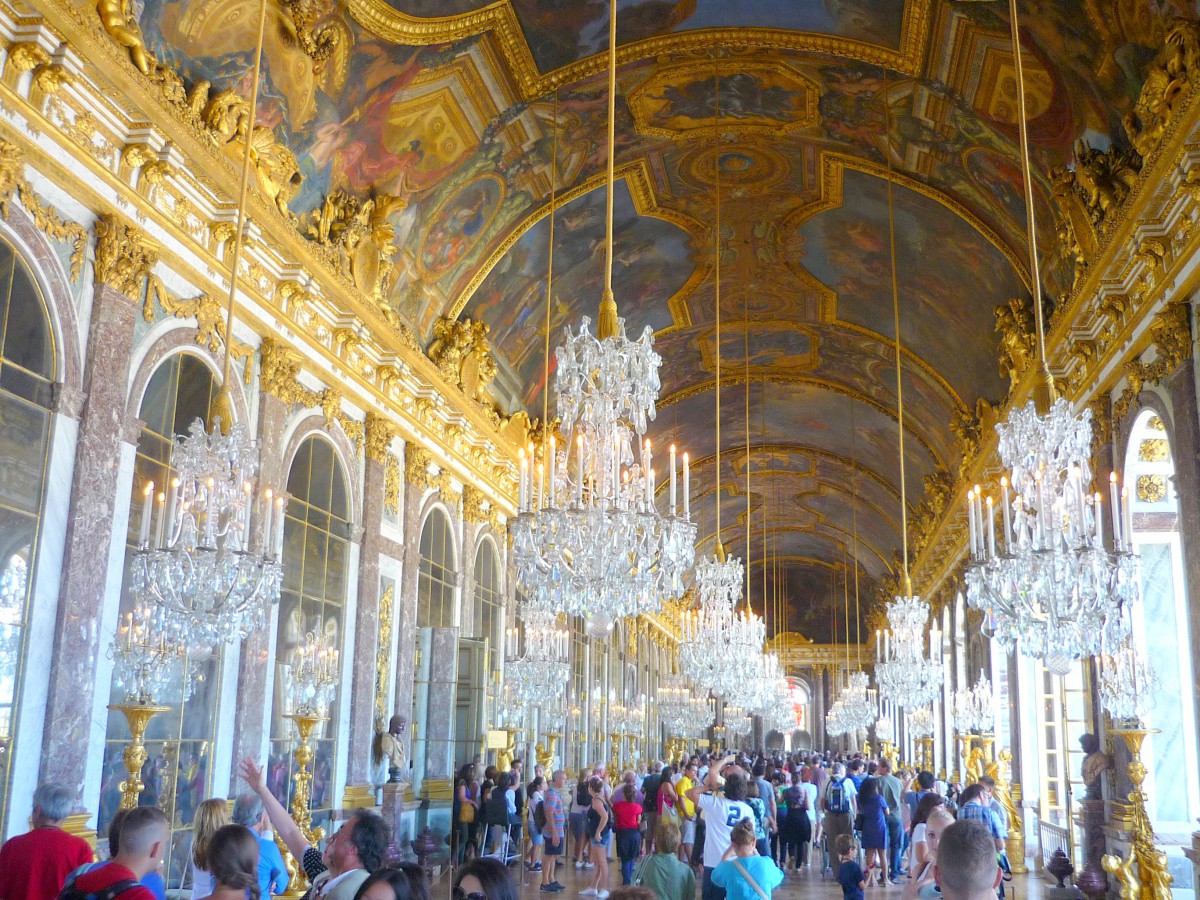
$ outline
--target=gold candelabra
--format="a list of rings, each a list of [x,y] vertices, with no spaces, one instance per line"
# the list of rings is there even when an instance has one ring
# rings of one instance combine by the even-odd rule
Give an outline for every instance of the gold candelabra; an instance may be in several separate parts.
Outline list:
[[[298,742],[294,754],[296,770],[293,776],[293,790],[290,814],[307,842],[316,846],[325,836],[324,828],[312,828],[311,803],[311,784],[313,777],[309,767],[316,755],[309,742],[315,726],[326,719],[311,713],[302,712],[284,716],[294,722],[298,736]],[[277,837],[276,841],[281,851],[290,878],[288,890],[284,897],[290,898],[303,896],[309,887],[303,868],[297,864],[287,848]]]
[[[1121,887],[1120,894],[1121,900],[1171,900],[1173,879],[1167,869],[1167,857],[1155,844],[1155,837],[1146,807],[1146,796],[1141,787],[1148,771],[1141,759],[1141,749],[1146,736],[1159,732],[1153,729],[1128,728],[1114,730],[1125,742],[1131,757],[1127,770],[1128,777],[1133,787],[1128,796],[1128,801],[1132,838],[1129,856],[1124,860],[1115,855],[1105,855],[1102,860],[1102,867],[1117,880]]]
[[[881,755],[884,759],[888,760],[889,764],[893,771],[898,767],[897,761],[898,757],[898,751],[894,741],[881,741]]]
[[[131,703],[109,705],[109,710],[118,710],[125,716],[132,739],[122,752],[122,759],[129,776],[119,786],[122,797],[120,804],[120,809],[132,809],[138,806],[140,795],[145,786],[141,779],[141,771],[147,759],[147,753],[144,742],[144,735],[149,721],[156,714],[169,711],[169,707],[150,704]]]
[[[621,756],[622,746],[622,734],[619,732],[610,732],[608,736],[610,741],[610,749],[612,761],[609,767],[610,771],[610,782],[616,784],[620,779]]]
[[[551,776],[550,770],[553,765],[557,750],[557,744],[562,734],[554,732],[548,732],[545,736],[546,740],[546,744],[538,744],[535,749],[536,758],[538,763],[546,770],[547,777]]]
[[[932,736],[917,738],[918,749],[919,767],[926,770],[932,770],[934,761],[933,752],[933,748],[934,740]]]
[[[962,781],[968,753],[969,753],[974,735],[967,733],[957,732],[954,737],[957,750],[955,754],[953,779],[956,783]]]

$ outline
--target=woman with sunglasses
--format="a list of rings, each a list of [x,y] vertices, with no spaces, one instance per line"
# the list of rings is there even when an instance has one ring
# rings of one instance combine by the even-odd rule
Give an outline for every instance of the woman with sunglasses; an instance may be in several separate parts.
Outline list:
[[[483,857],[472,860],[457,871],[453,892],[453,900],[518,900],[518,894],[515,882],[507,868],[503,863],[494,858]]]

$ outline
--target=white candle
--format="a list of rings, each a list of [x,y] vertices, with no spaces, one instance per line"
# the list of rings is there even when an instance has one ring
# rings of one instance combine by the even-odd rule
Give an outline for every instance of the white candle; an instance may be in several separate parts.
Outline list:
[[[271,537],[273,533],[271,528],[273,513],[273,503],[274,493],[272,489],[268,488],[265,493],[263,506],[262,539],[261,547],[263,552],[269,552]]]
[[[283,540],[285,519],[284,510],[284,497],[280,496],[275,500],[276,510],[276,538],[274,544],[276,557],[282,557]]]
[[[876,655],[877,659],[881,659],[881,631],[877,629],[876,634]]]
[[[677,512],[677,486],[676,463],[676,446],[672,443],[669,448],[669,455],[670,477],[669,481],[670,503],[670,515],[675,516]]]
[[[1001,481],[1002,495],[1002,507],[1004,542],[1004,549],[1009,552],[1013,536],[1012,532],[1010,498],[1008,481],[1006,477],[1002,477]]]
[[[1118,501],[1118,496],[1117,477],[1115,471],[1110,474],[1110,501],[1112,520],[1114,550],[1120,550],[1122,545],[1120,505]]]
[[[154,493],[154,482],[149,480],[144,487],[141,519],[139,533],[138,543],[140,547],[145,547],[149,539],[149,534],[151,525],[153,497]]]
[[[996,557],[995,540],[995,520],[993,512],[993,498],[989,495],[986,499],[987,515],[988,541],[988,553],[989,557]]]
[[[889,633],[886,629],[883,633],[883,650],[885,662],[888,658],[889,650]]]
[[[685,520],[690,521],[690,479],[689,454],[685,452],[683,455],[683,508]]]
[[[1133,527],[1132,496],[1130,495],[1128,485],[1123,485],[1121,493],[1122,505],[1122,509],[1124,516],[1124,533],[1127,549],[1132,551],[1133,547],[1133,536],[1134,532]]]
[[[164,545],[163,537],[166,519],[165,512],[166,494],[160,491],[157,495],[157,525],[155,533],[155,547],[161,549]]]
[[[528,472],[527,471],[527,461],[525,457],[524,449],[519,449],[519,474],[518,497],[518,508],[520,512],[526,509],[526,496]]]
[[[1097,549],[1102,548],[1103,541],[1102,532],[1102,498],[1100,493],[1096,492],[1094,496],[1094,504],[1093,508],[1094,516],[1094,545]]]
[[[545,465],[543,461],[537,464],[538,479],[537,488],[534,500],[534,507],[540,509],[545,500]]]
[[[548,507],[553,507],[555,500],[556,445],[556,439],[552,435],[549,440],[547,469],[548,467],[548,476],[547,481],[548,491],[545,502]]]
[[[974,511],[974,494],[973,490],[969,490],[967,496],[969,528],[969,536],[970,550],[972,557],[978,556],[978,547],[975,520]]]

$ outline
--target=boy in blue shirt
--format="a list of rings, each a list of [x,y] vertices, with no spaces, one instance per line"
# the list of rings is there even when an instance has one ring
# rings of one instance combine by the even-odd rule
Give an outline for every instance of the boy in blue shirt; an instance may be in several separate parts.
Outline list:
[[[856,860],[857,850],[857,844],[853,836],[849,834],[840,834],[837,839],[835,849],[838,854],[840,862],[837,879],[842,888],[844,900],[864,900],[865,877],[861,868]]]

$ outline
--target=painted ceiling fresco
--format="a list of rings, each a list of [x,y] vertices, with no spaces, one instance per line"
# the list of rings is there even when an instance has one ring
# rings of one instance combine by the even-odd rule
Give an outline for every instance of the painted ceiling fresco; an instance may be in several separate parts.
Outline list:
[[[1000,402],[1009,387],[998,370],[994,307],[1027,293],[1029,271],[1007,4],[948,0],[619,0],[615,278],[618,304],[632,331],[652,327],[664,359],[662,404],[651,434],[674,438],[696,456],[702,534],[715,531],[713,397],[717,352],[728,389],[722,415],[724,531],[744,530],[745,492],[732,478],[745,436],[742,382],[748,351],[752,444],[763,450],[762,487],[751,486],[751,519],[764,514],[786,564],[791,626],[816,639],[831,637],[836,604],[824,586],[858,520],[862,565],[873,584],[886,575],[900,543],[894,334],[887,232],[887,179],[894,181],[910,508],[921,502],[924,477],[957,464],[952,420],[981,400]],[[304,227],[329,191],[394,194],[403,200],[391,219],[399,247],[387,303],[427,343],[439,316],[469,316],[489,324],[499,370],[492,392],[505,409],[542,414],[550,197],[556,196],[551,336],[597,309],[601,274],[606,120],[605,0],[351,0],[329,5],[324,23],[341,37],[336,52],[318,63],[304,55],[282,6],[269,26],[259,118],[296,154],[305,181],[290,205]],[[1101,149],[1124,140],[1122,127],[1171,16],[1196,17],[1193,0],[1020,0],[1042,271],[1050,297],[1069,283],[1050,210],[1048,171],[1073,160],[1077,140]],[[152,53],[188,78],[247,92],[254,23],[253,0],[144,0],[138,18]],[[720,253],[722,342],[716,347],[714,263]],[[719,234],[714,225],[717,173],[723,198]]]

